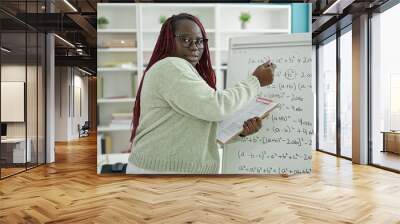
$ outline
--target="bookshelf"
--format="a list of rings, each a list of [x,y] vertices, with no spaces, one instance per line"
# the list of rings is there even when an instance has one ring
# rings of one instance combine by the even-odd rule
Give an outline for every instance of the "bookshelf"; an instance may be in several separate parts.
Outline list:
[[[128,131],[130,130],[130,126],[128,125],[120,126],[116,126],[110,125],[108,126],[99,126],[97,130],[99,131],[97,132],[115,132],[124,131]]]
[[[136,29],[132,29],[126,28],[128,29],[99,29],[98,28],[97,33],[105,34],[103,33],[112,33],[110,34],[119,33],[133,33],[133,34],[137,32],[137,30]]]
[[[98,81],[97,85],[98,89],[97,95],[98,125],[98,147],[99,159],[104,157],[100,155],[105,155],[122,152],[128,150],[129,146],[130,130],[130,125],[132,118],[132,110],[135,100],[138,76],[141,71],[139,59],[138,36],[138,6],[134,4],[106,3],[102,3],[97,5],[98,17],[96,18],[104,17],[108,20],[108,24],[102,29],[97,29],[97,44],[98,48],[97,53],[97,74]],[[104,161],[97,161],[101,163]]]
[[[113,125],[113,114],[123,113],[127,114],[132,113],[137,87],[150,58],[161,28],[159,20],[161,16],[169,17],[174,14],[184,12],[189,13],[198,17],[206,29],[212,64],[217,76],[217,89],[224,89],[224,78],[227,74],[227,70],[229,38],[244,35],[248,36],[278,33],[290,33],[291,27],[291,4],[221,4],[159,3],[98,3],[98,18],[104,16],[109,20],[109,24],[103,29],[98,29],[98,100],[99,124],[98,131],[100,138],[105,136],[113,142],[107,145],[113,148],[106,151],[109,153],[120,153],[127,149],[130,135],[130,126]],[[242,29],[239,17],[241,12],[249,12],[252,17],[246,29]]]
[[[136,52],[137,50],[137,48],[125,48],[119,47],[121,48],[101,48],[97,50],[99,53],[114,52]]]
[[[109,99],[99,98],[97,101],[98,104],[105,103],[133,103],[135,102],[135,98],[121,98]]]

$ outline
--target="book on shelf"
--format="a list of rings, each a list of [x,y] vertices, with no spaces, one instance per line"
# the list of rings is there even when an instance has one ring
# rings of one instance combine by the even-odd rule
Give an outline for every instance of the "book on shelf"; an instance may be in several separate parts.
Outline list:
[[[125,97],[116,97],[118,98],[113,97],[109,98],[110,97],[104,97],[97,100],[101,103],[104,102],[102,103],[109,102],[119,102],[134,103],[135,98]],[[132,105],[133,107],[133,104]]]
[[[123,124],[118,124],[110,123],[109,128],[116,130],[123,131],[129,131],[131,127],[130,122],[129,123]]]
[[[101,153],[104,154],[108,154],[112,152],[112,137],[109,135],[102,135],[101,138]]]
[[[102,98],[103,96],[103,77],[99,76],[97,76],[97,98]]]
[[[130,112],[126,113],[112,113],[112,118],[115,119],[120,119],[125,120],[123,119],[128,119],[132,120],[132,116],[134,115]]]
[[[121,69],[127,69],[127,70],[131,69],[133,70],[137,69],[137,66],[135,64],[131,63],[115,62],[107,62],[109,63],[105,63],[98,66],[101,68],[106,69],[114,68]]]
[[[110,123],[110,127],[117,128],[125,128],[130,127],[130,126],[132,122],[133,114],[131,113],[113,113],[112,115],[112,119]]]
[[[102,48],[133,48],[137,47],[137,45],[136,40],[122,39],[112,39],[110,40],[106,40],[101,42],[101,44],[97,47]]]
[[[125,69],[137,69],[137,66],[135,64],[131,63],[122,63],[124,64],[120,64],[119,67]]]
[[[132,121],[133,120],[124,120],[118,119],[120,120],[115,119],[117,120],[112,120],[111,122],[111,126],[119,125],[123,125],[127,126],[125,125],[130,125]]]
[[[125,95],[120,95],[118,96],[111,96],[103,97],[103,99],[111,99],[109,100],[114,99],[126,99],[131,98],[129,96]]]
[[[100,142],[102,143],[100,144],[101,150],[101,154],[105,154],[106,153],[105,144],[106,144],[104,136],[101,136]]]

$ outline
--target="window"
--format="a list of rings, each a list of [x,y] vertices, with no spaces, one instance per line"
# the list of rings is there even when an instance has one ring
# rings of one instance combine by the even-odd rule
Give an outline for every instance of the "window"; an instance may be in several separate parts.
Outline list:
[[[348,27],[351,29],[340,36],[340,123],[340,141],[341,145],[340,147],[341,155],[345,157],[352,158],[352,36],[351,27]]]
[[[5,100],[1,100],[0,108],[1,114],[16,115],[17,119],[9,119],[2,117],[0,122],[2,127],[6,127],[2,134],[2,142],[0,145],[0,179],[10,176],[45,163],[45,82],[45,62],[46,56],[45,47],[46,41],[45,34],[37,30],[29,28],[4,12],[0,12],[0,82],[1,98],[13,95],[22,102],[16,107],[18,111],[12,111],[10,105],[14,103],[18,104],[18,100],[14,102],[10,99],[6,102]],[[18,15],[22,16],[26,13],[37,13],[42,12],[41,6],[45,4],[45,1],[24,2],[20,1],[17,8],[13,7]],[[4,6],[12,3],[5,3]]]
[[[336,41],[334,36],[331,41],[329,41],[319,46],[318,51],[319,68],[318,69],[318,149],[324,151],[332,153],[336,153]]]
[[[400,102],[399,98],[400,94],[400,73],[394,73],[390,74],[390,111],[390,118],[389,116],[390,124],[390,130],[400,130]]]
[[[312,149],[315,150],[316,148],[316,129],[317,121],[316,123],[317,117],[316,100],[317,95],[316,91],[317,75],[317,50],[316,45],[313,45],[312,48],[312,82],[313,100],[314,109],[313,111],[314,115],[313,120],[313,125],[314,123],[313,130],[314,130],[312,140]]]
[[[371,20],[372,38],[372,52],[371,56],[372,60],[371,87],[371,119],[372,161],[373,164],[397,170],[400,170],[400,132],[394,132],[400,129],[400,105],[399,101],[400,91],[400,68],[398,60],[398,52],[400,52],[400,45],[397,43],[400,38],[400,34],[395,27],[398,27],[398,21],[400,21],[400,5],[397,5],[379,14],[374,15]]]

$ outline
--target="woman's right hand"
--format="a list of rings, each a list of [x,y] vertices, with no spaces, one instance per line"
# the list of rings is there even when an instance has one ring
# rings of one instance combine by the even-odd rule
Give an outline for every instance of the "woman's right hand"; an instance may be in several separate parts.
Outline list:
[[[273,80],[274,72],[277,66],[269,61],[260,65],[259,65],[253,73],[253,75],[257,77],[260,83],[261,87],[266,86],[272,84]]]

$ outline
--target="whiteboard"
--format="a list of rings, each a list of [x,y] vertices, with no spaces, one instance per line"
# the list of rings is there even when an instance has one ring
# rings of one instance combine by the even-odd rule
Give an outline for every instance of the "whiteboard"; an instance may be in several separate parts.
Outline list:
[[[1,82],[1,122],[24,122],[24,99],[25,91],[24,82]]]
[[[269,86],[261,88],[260,96],[271,99],[279,104],[275,110],[270,114],[268,119],[264,120],[262,128],[255,134],[246,137],[237,142],[224,145],[222,164],[222,173],[265,174],[294,174],[311,172],[311,152],[313,131],[313,112],[312,71],[311,56],[312,52],[311,33],[302,33],[300,34],[275,34],[252,37],[240,37],[231,39],[229,51],[229,59],[227,79],[227,88],[232,87],[237,83],[253,73],[256,67],[269,59],[277,65],[273,83]]]

